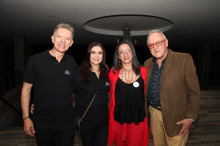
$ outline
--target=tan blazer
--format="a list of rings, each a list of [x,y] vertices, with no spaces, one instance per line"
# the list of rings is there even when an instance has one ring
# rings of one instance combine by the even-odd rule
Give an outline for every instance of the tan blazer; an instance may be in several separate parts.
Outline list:
[[[165,63],[161,77],[160,84],[160,100],[161,104],[163,121],[166,131],[169,136],[175,136],[179,133],[182,126],[180,125],[176,125],[176,121],[177,122],[185,118],[190,118],[196,120],[199,112],[200,104],[200,88],[196,71],[192,57],[188,54],[184,53],[173,52],[173,51],[169,49],[168,55]],[[144,66],[147,67],[148,72],[147,81],[147,87],[146,85],[147,90],[146,94],[148,94],[148,84],[151,74],[153,67],[153,62],[151,58],[144,62]]]

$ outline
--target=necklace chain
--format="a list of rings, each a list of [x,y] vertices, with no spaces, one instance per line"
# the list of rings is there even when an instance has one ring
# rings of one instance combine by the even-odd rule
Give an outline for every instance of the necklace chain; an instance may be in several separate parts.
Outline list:
[[[131,82],[133,79],[134,72],[132,71],[129,75],[129,73],[131,70],[127,72],[127,75],[125,71],[124,73],[122,69],[121,71],[121,74],[124,79],[125,79],[126,83],[131,83]],[[131,77],[130,78],[130,76],[131,76]],[[130,80],[129,81],[129,79],[130,79]]]
[[[134,68],[128,69],[127,69],[124,68],[122,69],[126,71],[130,71]]]

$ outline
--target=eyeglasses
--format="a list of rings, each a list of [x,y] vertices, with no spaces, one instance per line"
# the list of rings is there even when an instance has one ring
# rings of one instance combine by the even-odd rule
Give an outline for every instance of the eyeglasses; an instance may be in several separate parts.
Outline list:
[[[131,50],[129,49],[124,50],[126,51],[120,51],[119,54],[122,55],[126,54],[126,55],[130,54]]]
[[[153,49],[155,44],[156,48],[157,47],[161,46],[162,44],[166,39],[164,39],[164,40],[156,42],[152,44],[147,45],[149,49]]]

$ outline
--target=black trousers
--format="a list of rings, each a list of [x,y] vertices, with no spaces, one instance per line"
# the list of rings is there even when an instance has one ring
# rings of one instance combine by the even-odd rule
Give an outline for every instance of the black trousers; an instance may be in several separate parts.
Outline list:
[[[93,128],[89,126],[85,123],[82,122],[80,125],[80,134],[83,145],[84,146],[107,146],[108,134],[108,126],[101,128],[95,128],[95,127]]]
[[[34,123],[36,134],[35,132],[36,141],[38,146],[73,146],[75,135],[75,130],[76,132],[75,126],[73,121],[65,123],[64,123],[56,127],[51,126],[45,127],[46,126],[35,122],[35,125]],[[51,128],[48,128],[49,127]]]

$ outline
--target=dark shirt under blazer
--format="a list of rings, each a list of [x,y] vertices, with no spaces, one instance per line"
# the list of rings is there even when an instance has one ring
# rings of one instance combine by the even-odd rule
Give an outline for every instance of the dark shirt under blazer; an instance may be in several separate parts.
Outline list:
[[[159,107],[161,106],[160,101],[160,80],[164,66],[165,62],[166,59],[163,60],[161,64],[161,65],[160,69],[157,63],[155,58],[153,58],[154,65],[151,76],[150,77],[148,85],[148,97],[147,95],[148,100],[148,104],[154,107]]]

